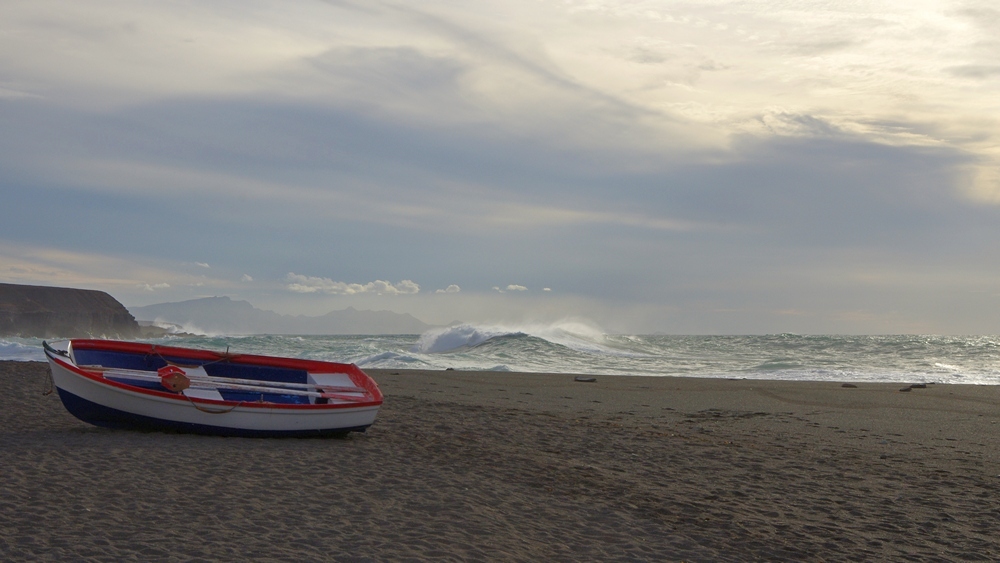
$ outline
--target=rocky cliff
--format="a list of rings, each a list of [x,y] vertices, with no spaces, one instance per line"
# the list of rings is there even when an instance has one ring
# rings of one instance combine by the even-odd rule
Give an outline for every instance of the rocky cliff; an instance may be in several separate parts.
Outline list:
[[[63,337],[111,337],[130,338],[139,335],[139,325],[124,306],[108,294],[101,291],[67,288],[21,285],[0,283],[0,336],[38,337],[42,338]]]

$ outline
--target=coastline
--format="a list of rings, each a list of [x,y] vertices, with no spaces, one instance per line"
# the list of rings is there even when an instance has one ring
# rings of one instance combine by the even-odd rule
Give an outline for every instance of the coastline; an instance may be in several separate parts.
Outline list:
[[[387,398],[370,431],[343,439],[260,440],[104,430],[82,423],[67,413],[55,395],[43,396],[48,366],[37,362],[0,362],[0,448],[5,452],[3,496],[0,500],[0,551],[13,561],[46,559],[133,560],[331,560],[371,561],[414,559],[534,561],[669,560],[673,561],[820,560],[1000,560],[1000,540],[994,532],[1000,512],[1000,387],[942,384],[907,390],[899,383],[836,383],[598,375],[595,382],[576,382],[573,375],[410,370],[368,370]]]

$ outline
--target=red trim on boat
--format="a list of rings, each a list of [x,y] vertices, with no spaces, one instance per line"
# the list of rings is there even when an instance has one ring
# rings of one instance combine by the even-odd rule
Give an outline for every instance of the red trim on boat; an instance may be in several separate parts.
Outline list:
[[[203,350],[154,345],[145,343],[101,340],[75,339],[70,341],[72,349],[115,351],[166,355],[209,362],[223,360],[237,364],[278,367],[303,370],[314,373],[346,373],[356,386],[365,389],[372,399],[367,401],[349,403],[303,404],[293,404],[203,399],[170,392],[138,387],[105,378],[101,372],[89,371],[59,357],[46,353],[50,358],[75,374],[98,383],[132,392],[180,401],[255,408],[275,408],[285,410],[321,410],[362,408],[381,405],[384,398],[377,384],[356,365],[310,360],[241,354],[226,354]]]

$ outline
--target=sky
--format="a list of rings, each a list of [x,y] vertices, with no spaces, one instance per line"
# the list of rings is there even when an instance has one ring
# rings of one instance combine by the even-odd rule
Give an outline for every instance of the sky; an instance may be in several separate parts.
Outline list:
[[[586,321],[608,332],[694,334],[998,334],[1000,329],[1000,10],[993,1],[871,0],[549,1],[413,2],[351,1],[64,1],[5,1],[0,22],[0,282],[100,289],[130,307],[223,295],[285,314],[317,315],[348,307],[409,313],[431,324]]]

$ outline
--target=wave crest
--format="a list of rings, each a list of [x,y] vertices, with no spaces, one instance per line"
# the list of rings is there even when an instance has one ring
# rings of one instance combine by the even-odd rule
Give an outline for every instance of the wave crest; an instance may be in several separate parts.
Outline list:
[[[0,339],[0,360],[23,361],[45,361],[46,358],[40,345],[40,341],[36,341],[27,339],[13,338],[9,339]]]
[[[468,324],[464,324],[440,329],[434,329],[423,334],[411,350],[417,353],[432,354],[445,352],[479,345],[492,339],[504,336],[518,335],[520,331],[513,331],[499,327],[480,327]]]
[[[550,324],[534,323],[519,325],[486,325],[464,324],[432,330],[423,334],[411,350],[415,353],[432,354],[443,353],[480,346],[488,342],[509,338],[532,337],[582,352],[607,354],[615,352],[607,346],[608,340],[606,336],[600,329],[585,321],[573,320],[565,320]]]
[[[375,369],[385,367],[397,367],[399,363],[405,365],[417,363],[422,363],[419,359],[406,355],[390,351],[380,353],[356,360],[352,362],[359,366],[373,368]]]

